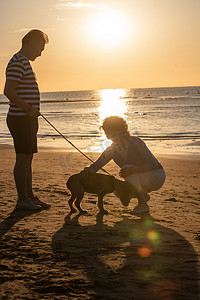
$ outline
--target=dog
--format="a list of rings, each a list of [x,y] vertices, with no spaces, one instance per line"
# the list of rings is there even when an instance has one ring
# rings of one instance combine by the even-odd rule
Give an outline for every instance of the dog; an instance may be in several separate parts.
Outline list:
[[[104,214],[108,214],[108,211],[104,209],[103,204],[103,198],[106,194],[110,193],[115,192],[121,201],[124,206],[128,206],[133,194],[133,188],[129,182],[123,181],[117,179],[113,176],[101,174],[96,173],[88,174],[86,180],[80,172],[71,176],[66,183],[67,187],[71,192],[71,196],[68,202],[72,213],[77,211],[73,206],[74,201],[76,207],[81,214],[87,213],[87,211],[83,210],[80,205],[84,195],[84,192],[95,194],[97,194],[98,198],[98,206],[100,213]]]

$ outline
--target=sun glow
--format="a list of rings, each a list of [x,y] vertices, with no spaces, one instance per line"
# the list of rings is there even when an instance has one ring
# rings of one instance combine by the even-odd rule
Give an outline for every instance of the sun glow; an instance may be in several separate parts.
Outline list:
[[[104,47],[114,47],[124,42],[124,41],[127,37],[129,33],[130,27],[130,25],[127,18],[122,13],[114,11],[101,11],[90,19],[89,26],[89,30],[94,41],[95,41],[100,45]]]

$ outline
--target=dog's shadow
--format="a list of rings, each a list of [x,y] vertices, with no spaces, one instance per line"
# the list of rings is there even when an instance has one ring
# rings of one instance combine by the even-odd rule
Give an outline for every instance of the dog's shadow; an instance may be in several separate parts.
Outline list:
[[[193,248],[184,237],[173,230],[155,223],[151,217],[146,214],[143,219],[135,220],[126,218],[112,226],[104,224],[102,214],[97,214],[96,224],[80,226],[82,216],[69,214],[66,218],[62,228],[53,236],[52,245],[54,252],[58,255],[65,255],[66,267],[73,273],[80,273],[87,278],[79,281],[78,291],[90,289],[86,292],[94,293],[91,299],[182,299],[198,299],[198,285],[197,256]]]

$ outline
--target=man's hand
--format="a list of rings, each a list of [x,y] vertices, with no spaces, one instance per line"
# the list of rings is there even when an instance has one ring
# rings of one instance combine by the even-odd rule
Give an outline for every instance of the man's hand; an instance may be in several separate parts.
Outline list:
[[[31,106],[31,108],[27,113],[30,117],[37,118],[39,115],[40,117],[40,112],[35,108]]]

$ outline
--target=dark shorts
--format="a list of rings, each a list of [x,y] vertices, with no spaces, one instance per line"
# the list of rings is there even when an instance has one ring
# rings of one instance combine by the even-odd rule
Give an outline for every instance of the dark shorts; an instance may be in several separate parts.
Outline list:
[[[14,116],[8,115],[7,118],[7,125],[13,138],[15,150],[16,154],[29,154],[36,153],[37,151],[37,140],[38,122],[38,118],[34,118],[27,116]]]

